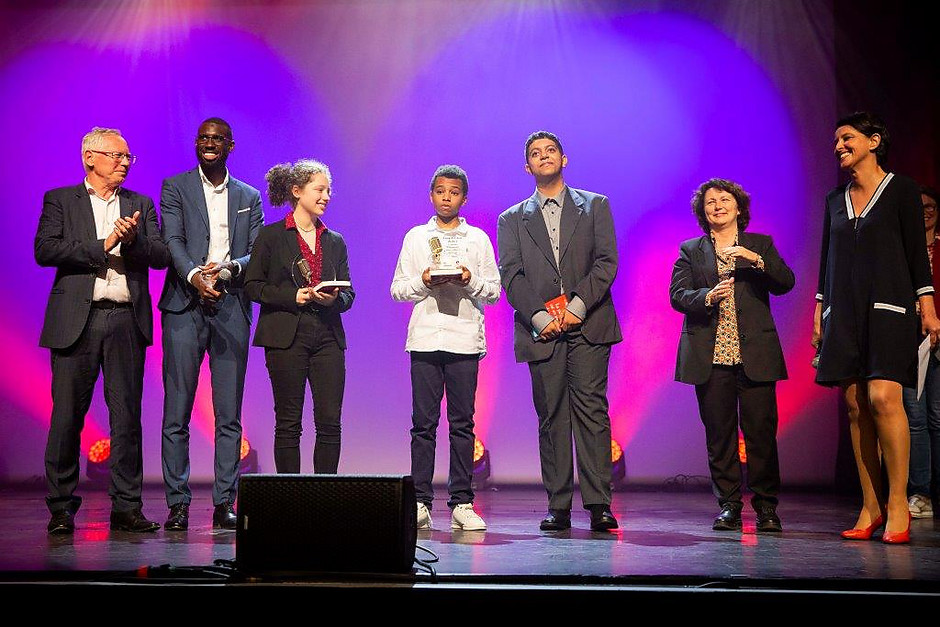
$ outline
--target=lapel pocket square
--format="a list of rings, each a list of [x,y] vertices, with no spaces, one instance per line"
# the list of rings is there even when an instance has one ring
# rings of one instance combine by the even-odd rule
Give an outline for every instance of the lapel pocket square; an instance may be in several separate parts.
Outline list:
[[[251,207],[247,207],[238,211],[236,212],[239,214],[250,211]]]

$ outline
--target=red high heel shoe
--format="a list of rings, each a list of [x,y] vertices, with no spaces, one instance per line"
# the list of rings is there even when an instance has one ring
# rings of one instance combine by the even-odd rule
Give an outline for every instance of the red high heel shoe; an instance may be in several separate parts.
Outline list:
[[[908,524],[906,530],[899,532],[890,532],[886,530],[883,534],[882,539],[883,542],[889,544],[903,544],[910,543],[910,537],[911,521],[912,517],[910,513],[908,513]]]
[[[869,526],[860,529],[856,528],[848,529],[841,532],[842,538],[852,540],[870,540],[874,532],[885,524],[885,517],[882,513]]]

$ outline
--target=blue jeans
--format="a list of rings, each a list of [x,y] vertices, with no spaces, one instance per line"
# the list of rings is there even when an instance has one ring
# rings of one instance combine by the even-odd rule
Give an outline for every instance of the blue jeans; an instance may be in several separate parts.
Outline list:
[[[904,406],[908,416],[911,442],[908,494],[931,495],[931,484],[936,491],[940,486],[940,363],[935,356],[930,355],[923,394],[920,399],[916,399],[916,388],[904,388],[903,393]]]

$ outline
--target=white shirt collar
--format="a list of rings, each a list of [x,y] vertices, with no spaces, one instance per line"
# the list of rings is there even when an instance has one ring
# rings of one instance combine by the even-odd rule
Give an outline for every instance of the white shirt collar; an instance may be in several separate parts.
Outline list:
[[[229,174],[226,167],[225,177],[221,184],[217,186],[213,185],[199,166],[198,169],[203,185],[211,189],[215,193],[222,193],[226,189],[229,182]]]
[[[105,202],[110,202],[116,199],[121,188],[119,187],[115,189],[111,197],[106,199],[99,195],[98,193],[90,183],[86,177],[83,182],[89,195],[93,195]]]
[[[453,229],[443,229],[438,226],[437,221],[437,216],[432,216],[427,225],[428,231],[437,231],[443,233],[455,232],[465,236],[469,228],[467,224],[466,219],[461,216],[458,216],[458,226]]]

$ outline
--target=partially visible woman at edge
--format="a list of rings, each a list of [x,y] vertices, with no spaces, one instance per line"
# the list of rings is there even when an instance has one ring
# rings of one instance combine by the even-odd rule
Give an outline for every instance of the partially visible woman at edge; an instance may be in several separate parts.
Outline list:
[[[314,404],[313,413],[316,436],[313,459],[314,473],[335,474],[338,468],[341,439],[341,412],[345,383],[345,359],[346,339],[340,315],[352,306],[355,295],[352,289],[313,289],[322,281],[349,280],[346,244],[340,234],[327,228],[321,219],[331,198],[331,175],[327,166],[317,161],[302,160],[292,164],[278,164],[266,173],[269,199],[274,206],[289,204],[291,208],[285,219],[263,227],[255,241],[245,280],[245,292],[262,306],[253,345],[263,346],[275,404],[275,465],[278,473],[299,473],[301,468],[300,443],[304,398],[309,381]]]
[[[813,343],[820,350],[816,383],[841,388],[848,409],[851,437],[864,502],[853,527],[842,532],[844,539],[869,540],[877,529],[885,527],[882,540],[887,543],[910,542],[910,517],[906,497],[910,440],[907,420],[902,403],[902,386],[916,385],[917,349],[921,336],[928,335],[935,345],[940,328],[933,301],[933,288],[923,230],[923,215],[918,186],[911,179],[884,171],[890,138],[883,122],[871,113],[859,112],[837,121],[833,150],[841,168],[851,177],[848,183],[831,191],[826,199],[818,289],[814,318]],[[882,488],[882,457],[888,481],[887,501]],[[912,303],[919,301],[919,318]]]
[[[932,496],[940,489],[940,361],[934,352],[929,356],[922,396],[917,398],[917,387],[905,387],[903,393],[904,406],[908,417],[911,441],[908,490],[908,508],[913,518],[933,518]],[[922,185],[920,189],[923,209],[925,237],[935,290],[940,284],[940,240],[936,236],[938,202],[940,195],[936,190]],[[934,293],[934,305],[937,309],[939,294]]]

